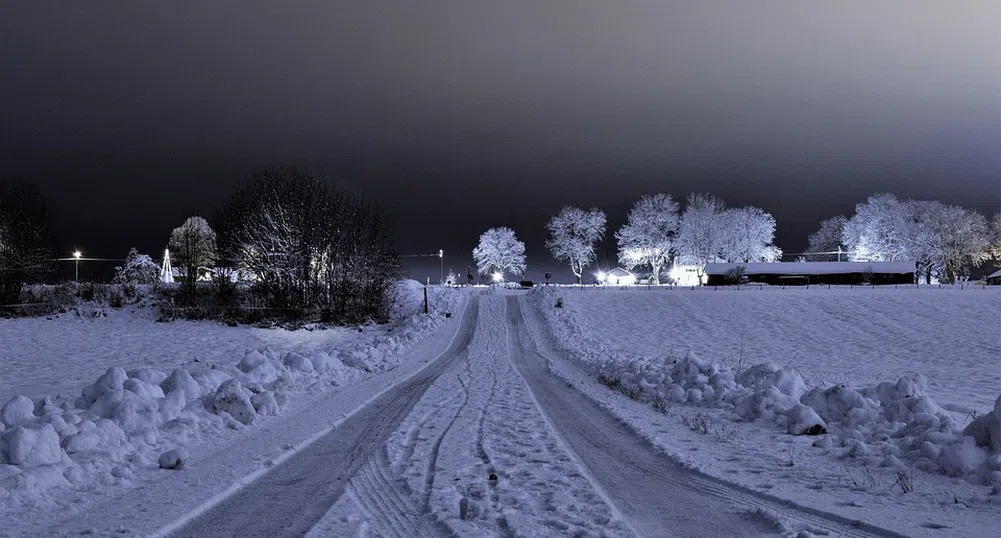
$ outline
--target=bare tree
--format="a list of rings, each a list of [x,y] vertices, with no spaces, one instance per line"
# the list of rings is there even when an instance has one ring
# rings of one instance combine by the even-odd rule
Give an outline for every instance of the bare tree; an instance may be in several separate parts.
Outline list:
[[[668,263],[675,248],[679,228],[678,203],[668,194],[659,193],[641,196],[629,213],[626,224],[616,233],[619,249],[618,259],[621,263],[631,268],[641,265],[649,265],[651,269],[651,283],[659,285],[661,269]]]
[[[194,293],[200,269],[212,267],[216,259],[216,234],[204,218],[197,216],[191,216],[182,225],[172,231],[169,243],[169,249],[173,252],[179,267],[184,268],[184,277],[183,288],[189,295]]]
[[[393,227],[383,211],[343,185],[337,185],[297,168],[272,168],[257,174],[236,189],[219,216],[223,237],[221,242],[226,256],[252,275],[257,287],[271,306],[292,314],[317,307],[338,321],[384,320],[388,317],[389,305],[388,289],[400,273],[393,240]]]
[[[551,251],[554,258],[560,261],[569,261],[572,273],[577,277],[579,285],[582,281],[583,270],[595,259],[595,244],[600,241],[605,232],[606,216],[601,210],[594,208],[586,211],[580,208],[569,206],[565,206],[558,215],[552,218],[547,225],[551,235],[546,244]]]
[[[526,269],[525,244],[517,239],[513,230],[505,227],[496,227],[488,230],[481,235],[478,245],[473,251],[473,257],[481,274],[499,273],[503,274],[506,270],[516,274],[523,274]]]
[[[38,280],[50,269],[49,232],[49,214],[45,200],[35,187],[22,182],[0,182],[0,304],[17,303],[20,299],[21,291],[24,285]]]

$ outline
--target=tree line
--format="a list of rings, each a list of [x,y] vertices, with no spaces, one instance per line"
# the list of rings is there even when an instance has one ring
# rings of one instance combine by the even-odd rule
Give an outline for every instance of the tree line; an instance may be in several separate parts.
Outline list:
[[[974,266],[1001,267],[1001,211],[990,222],[976,211],[935,201],[919,200],[900,200],[891,194],[876,194],[857,206],[852,217],[838,216],[823,220],[818,231],[809,236],[809,247],[798,261],[915,261],[917,274],[928,282],[933,278],[954,283],[958,276]],[[615,234],[619,263],[631,271],[640,268],[649,270],[651,283],[660,284],[664,268],[672,264],[693,267],[701,280],[708,262],[742,263],[778,261],[784,252],[773,244],[776,224],[771,214],[757,207],[730,207],[720,198],[710,194],[696,193],[687,197],[684,209],[668,193],[643,195],[633,206],[627,216],[627,221]],[[606,231],[606,215],[601,209],[566,206],[546,224],[550,235],[546,245],[555,260],[568,264],[578,283],[582,283],[585,269],[595,261],[597,245],[603,241]],[[526,267],[525,248],[510,228],[491,228],[482,235],[473,254],[481,274],[523,273]]]
[[[387,213],[357,190],[326,180],[299,169],[286,167],[263,170],[237,186],[213,218],[218,234],[204,217],[192,216],[171,232],[168,242],[172,263],[177,267],[181,282],[176,298],[183,304],[193,304],[199,299],[199,276],[210,278],[217,298],[238,306],[237,281],[249,282],[248,292],[276,312],[286,312],[289,317],[301,316],[303,312],[320,310],[328,319],[341,321],[384,320],[388,318],[393,285],[401,273],[394,241],[394,227]],[[49,213],[45,201],[34,187],[23,183],[0,182],[0,304],[17,303],[24,285],[39,281],[53,268],[48,234]],[[156,283],[160,270],[150,257],[131,250],[123,266],[116,269],[115,282],[131,284]]]

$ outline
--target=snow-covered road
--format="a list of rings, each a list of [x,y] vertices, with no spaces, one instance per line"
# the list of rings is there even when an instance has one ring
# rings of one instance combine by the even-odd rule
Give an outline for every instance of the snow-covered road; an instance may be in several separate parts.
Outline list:
[[[880,529],[785,501],[690,470],[659,450],[583,394],[552,374],[526,325],[522,309],[533,307],[518,296],[492,296],[471,300],[456,338],[445,354],[414,376],[391,388],[330,432],[172,534],[176,536],[426,536],[777,536],[803,530],[819,535],[856,536],[895,536]]]

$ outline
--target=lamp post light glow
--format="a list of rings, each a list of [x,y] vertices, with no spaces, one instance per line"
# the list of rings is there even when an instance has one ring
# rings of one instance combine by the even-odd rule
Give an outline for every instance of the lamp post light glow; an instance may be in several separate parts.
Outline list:
[[[500,283],[498,282],[502,282],[504,277],[502,272],[496,272],[492,275],[494,281]]]
[[[606,279],[607,276],[605,272],[601,271],[599,271],[596,276],[597,276],[598,280],[600,283],[604,283]]]
[[[79,281],[79,262],[83,254],[78,250],[73,252],[73,257],[75,260],[75,281]]]
[[[439,249],[440,267],[440,284],[443,285],[445,284],[443,274],[443,249]]]

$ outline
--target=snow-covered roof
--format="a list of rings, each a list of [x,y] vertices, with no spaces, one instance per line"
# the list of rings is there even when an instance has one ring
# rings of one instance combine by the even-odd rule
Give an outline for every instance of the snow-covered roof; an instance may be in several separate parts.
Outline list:
[[[895,261],[893,262],[784,262],[762,263],[708,263],[704,272],[708,275],[722,275],[739,266],[744,267],[744,275],[759,274],[808,275],[860,273],[868,272],[884,274],[905,274],[915,272],[915,263],[911,261]]]
[[[991,274],[986,277],[988,279],[1001,277],[1001,269],[998,270]]]
[[[608,272],[608,276],[615,277],[632,276],[632,273],[620,267],[616,267]]]

